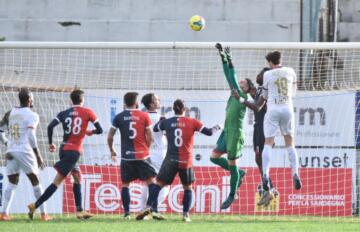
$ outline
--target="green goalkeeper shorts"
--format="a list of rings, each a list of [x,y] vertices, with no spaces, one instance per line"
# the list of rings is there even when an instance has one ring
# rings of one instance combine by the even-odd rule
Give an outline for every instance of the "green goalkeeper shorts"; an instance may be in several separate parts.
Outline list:
[[[228,160],[235,160],[241,157],[241,152],[244,146],[244,134],[238,130],[229,130],[225,131],[224,129],[218,139],[216,148],[214,150],[215,153],[219,153],[223,154],[227,152]]]

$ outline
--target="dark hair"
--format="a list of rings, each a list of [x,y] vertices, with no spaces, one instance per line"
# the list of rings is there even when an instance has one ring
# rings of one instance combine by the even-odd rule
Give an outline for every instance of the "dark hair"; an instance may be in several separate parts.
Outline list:
[[[70,97],[72,101],[73,104],[76,105],[80,104],[83,100],[84,91],[80,89],[76,89],[72,91],[70,95]]]
[[[18,95],[21,107],[22,106],[24,106],[28,104],[30,99],[31,99],[31,91],[27,88],[21,88],[19,91]]]
[[[178,99],[174,101],[173,106],[174,113],[177,115],[181,115],[184,111],[185,109],[185,105],[183,100],[179,99]]]
[[[252,81],[248,78],[245,78],[245,79],[247,82],[249,89],[249,90],[252,89],[256,88]]]
[[[134,106],[137,102],[138,93],[136,92],[127,92],[124,96],[124,102],[126,106],[126,107],[130,107]]]
[[[263,77],[265,72],[271,70],[269,67],[264,67],[258,74],[256,78],[256,83],[260,84],[258,85],[263,85]]]
[[[141,101],[142,103],[146,108],[147,109],[151,108],[150,107],[150,104],[154,101],[155,95],[154,93],[149,93],[143,96]]]
[[[267,58],[265,59],[269,62],[271,62],[275,65],[281,64],[280,63],[281,57],[281,53],[278,51],[274,51],[269,53],[268,53],[265,58]]]

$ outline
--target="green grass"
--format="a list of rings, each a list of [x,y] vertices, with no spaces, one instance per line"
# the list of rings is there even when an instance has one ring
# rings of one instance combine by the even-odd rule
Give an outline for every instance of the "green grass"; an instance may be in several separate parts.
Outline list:
[[[50,222],[43,222],[36,219],[29,221],[25,215],[15,215],[13,221],[9,222],[0,222],[0,231],[18,232],[28,232],[32,231],[41,232],[57,232],[74,231],[78,232],[105,231],[111,231],[122,232],[126,231],[137,232],[175,232],[179,231],[184,232],[210,232],[214,231],[218,232],[227,231],[235,232],[239,231],[243,232],[252,231],[260,232],[283,231],[337,231],[360,231],[360,218],[332,218],[310,217],[258,216],[226,216],[222,215],[210,216],[198,216],[192,215],[192,223],[183,223],[180,216],[168,216],[166,221],[156,221],[152,220],[139,222],[134,220],[126,221],[117,215],[113,215],[109,216],[99,215],[87,221],[80,221],[71,216],[55,216],[54,220]]]

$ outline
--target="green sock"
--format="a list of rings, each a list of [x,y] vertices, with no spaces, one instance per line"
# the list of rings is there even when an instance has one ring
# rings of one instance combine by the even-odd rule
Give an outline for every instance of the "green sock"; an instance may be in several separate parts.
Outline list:
[[[217,158],[210,158],[211,162],[221,167],[226,170],[229,170],[229,167],[227,159],[223,158],[224,157],[221,157]]]
[[[240,177],[239,173],[238,168],[237,166],[230,166],[229,164],[230,175],[231,173],[230,182],[230,195],[234,196],[238,187]]]

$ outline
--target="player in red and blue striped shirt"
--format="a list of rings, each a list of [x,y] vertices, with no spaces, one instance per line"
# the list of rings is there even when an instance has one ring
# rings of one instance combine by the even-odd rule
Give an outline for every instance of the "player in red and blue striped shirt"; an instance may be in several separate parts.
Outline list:
[[[103,130],[102,129],[95,114],[91,109],[83,107],[84,101],[84,91],[77,89],[72,91],[70,96],[73,106],[66,110],[59,113],[55,119],[48,126],[49,152],[55,152],[56,147],[53,143],[52,137],[53,135],[53,130],[57,125],[61,123],[64,131],[63,140],[59,153],[60,160],[53,166],[58,172],[53,182],[45,191],[39,199],[33,204],[28,205],[29,210],[28,217],[32,220],[36,209],[46,201],[54,194],[58,187],[71,172],[74,179],[73,189],[78,219],[88,219],[94,215],[82,210],[81,181],[81,176],[80,169],[77,163],[83,151],[83,140],[86,135],[90,136],[94,134],[101,134]],[[96,129],[92,130],[87,130],[89,122],[92,122]]]
[[[147,203],[148,208],[138,215],[136,219],[140,220],[149,214],[153,212],[157,213],[157,203],[158,195],[162,187],[171,184],[178,173],[184,189],[183,208],[183,219],[186,223],[190,221],[189,212],[192,200],[192,184],[195,180],[192,161],[193,157],[193,150],[194,136],[195,132],[199,132],[208,136],[210,136],[215,132],[221,128],[217,125],[212,128],[205,128],[200,121],[189,117],[185,117],[185,105],[183,101],[178,99],[174,102],[173,107],[176,116],[161,121],[154,126],[154,132],[165,131],[168,143],[167,153],[157,176],[157,183],[155,184],[149,185],[149,197]]]
[[[118,128],[120,130],[121,138],[121,174],[122,186],[121,193],[124,210],[124,218],[130,219],[130,197],[129,186],[131,182],[138,179],[145,182],[148,185],[153,183],[156,175],[156,170],[151,164],[149,156],[149,149],[152,139],[152,135],[150,127],[151,125],[151,120],[147,112],[143,112],[139,110],[138,93],[134,92],[129,92],[124,95],[124,101],[126,108],[124,111],[115,116],[110,130],[108,136],[108,144],[111,154],[112,159],[115,161],[117,155],[113,146],[113,138]]]

